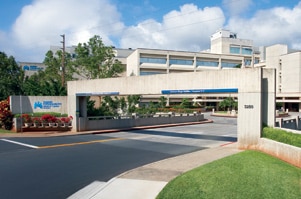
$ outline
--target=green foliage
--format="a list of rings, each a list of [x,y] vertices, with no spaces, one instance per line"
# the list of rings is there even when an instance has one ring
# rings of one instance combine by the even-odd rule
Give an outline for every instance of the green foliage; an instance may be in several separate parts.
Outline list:
[[[188,100],[190,99],[184,98],[183,98],[180,105],[180,108],[188,108],[192,107],[192,103]]]
[[[63,114],[56,112],[35,112],[33,113],[24,113],[22,114],[27,114],[31,116],[32,117],[41,117],[46,114],[49,114],[56,117],[66,117],[69,115],[67,114]],[[15,114],[14,117],[17,118],[21,117],[21,114]]]
[[[13,121],[13,115],[11,111],[10,110],[9,104],[8,100],[2,100],[4,101],[0,101],[0,128],[5,128],[5,130],[10,130],[12,129]]]
[[[185,173],[179,176],[167,184],[157,197],[157,199],[179,199],[226,198],[254,198],[259,199],[263,198],[268,199],[282,198],[291,199],[300,198],[301,192],[300,185],[301,173],[301,169],[288,164],[278,159],[263,153],[255,151],[246,151],[212,162]]]
[[[264,127],[263,129],[262,136],[266,138],[274,140],[280,142],[298,147],[301,147],[301,134],[297,134],[285,131],[285,130],[280,129],[276,129],[269,127]]]
[[[0,100],[2,100],[6,99],[11,95],[18,95],[22,93],[22,87],[21,87],[24,76],[24,72],[23,71],[18,65],[15,60],[13,56],[7,57],[7,56],[4,52],[0,52]]]
[[[126,103],[124,97],[120,98],[116,97],[116,95],[113,99],[111,96],[106,96],[102,98],[102,101],[99,107],[97,109],[95,103],[95,101],[90,99],[90,97],[87,98],[87,115],[90,116],[118,116],[118,111],[119,109],[123,111],[124,111],[126,107]]]
[[[223,110],[227,110],[229,108],[237,110],[238,105],[236,101],[231,97],[228,97],[219,103],[219,107]]]
[[[129,95],[131,96],[127,96],[128,108],[128,113],[133,113],[135,112],[137,108],[136,106],[139,102],[140,100],[140,96],[138,95]]]
[[[74,62],[75,68],[77,74],[87,79],[96,79],[103,78],[116,77],[125,70],[122,66],[120,61],[114,59],[115,56],[112,47],[106,46],[103,44],[102,40],[99,36],[95,35],[95,36],[89,39],[88,43],[79,43],[75,51],[77,56]]]
[[[159,99],[159,106],[160,108],[164,108],[165,107],[167,102],[167,98],[163,96],[162,95]]]
[[[40,71],[36,73],[29,77],[26,77],[24,83],[24,95],[43,96],[67,96],[67,91],[66,86],[62,84],[62,71],[60,70],[61,66],[62,56],[62,51],[58,51],[55,56],[52,51],[48,51],[44,60],[44,64],[47,66],[45,71]],[[69,80],[73,80],[72,75],[74,71],[71,65],[71,58],[70,54],[66,54],[64,59],[66,68],[64,78],[65,76],[65,83]]]

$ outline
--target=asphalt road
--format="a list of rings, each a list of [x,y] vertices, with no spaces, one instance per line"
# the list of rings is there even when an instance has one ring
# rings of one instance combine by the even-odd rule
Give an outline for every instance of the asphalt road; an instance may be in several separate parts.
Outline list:
[[[106,134],[59,137],[37,138],[18,138],[0,139],[0,198],[6,199],[23,198],[28,198],[32,199],[39,198],[66,198],[94,181],[100,181],[107,182],[112,178],[128,170],[153,162],[167,158],[187,153],[236,141],[236,119],[220,119],[214,123],[153,129],[138,130]]]

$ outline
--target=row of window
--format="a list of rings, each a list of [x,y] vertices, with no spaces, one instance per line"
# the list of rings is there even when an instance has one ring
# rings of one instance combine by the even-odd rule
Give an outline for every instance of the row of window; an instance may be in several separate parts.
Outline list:
[[[140,57],[140,64],[145,63],[164,64],[166,64],[167,60],[162,58],[146,58],[142,57],[141,59]],[[170,59],[169,62],[172,66],[172,64],[179,65],[188,65],[192,66],[193,64],[193,60],[175,59]],[[209,61],[197,60],[196,63],[197,66],[217,67],[219,66],[219,62],[217,61]],[[237,67],[240,64],[236,63],[226,62],[221,62],[221,65],[222,67],[233,68]]]
[[[248,55],[252,55],[253,51],[251,48],[241,48],[237,46],[231,46],[230,49],[230,53],[233,54],[239,54]]]

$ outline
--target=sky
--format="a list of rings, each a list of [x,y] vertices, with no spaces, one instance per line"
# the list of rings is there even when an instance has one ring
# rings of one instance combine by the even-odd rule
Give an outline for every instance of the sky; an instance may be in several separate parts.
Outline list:
[[[187,51],[202,51],[210,48],[210,36],[221,28],[237,33],[238,38],[253,40],[255,46],[266,46],[276,44],[287,44],[291,49],[301,50],[301,0],[291,0],[287,1],[273,0],[173,0],[53,0],[0,0],[0,51],[4,52],[9,56],[13,56],[17,61],[28,62],[42,62],[51,46],[61,46],[62,37],[60,35],[65,34],[66,46],[76,45],[86,42],[95,35],[100,35],[105,45],[111,45],[117,48],[148,48]]]

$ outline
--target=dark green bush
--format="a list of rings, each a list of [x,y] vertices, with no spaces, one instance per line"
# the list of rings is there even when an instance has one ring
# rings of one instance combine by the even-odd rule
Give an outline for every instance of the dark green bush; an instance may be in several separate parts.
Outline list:
[[[262,137],[268,138],[276,141],[291,145],[298,147],[301,147],[301,134],[297,134],[285,131],[285,130],[280,129],[276,129],[269,127],[264,127],[263,130]]]
[[[68,117],[68,114],[63,114],[55,112],[36,112],[34,113],[24,113],[22,114],[27,114],[33,117],[41,117],[46,114],[49,114],[56,117]],[[16,118],[18,118],[22,115],[20,114],[15,114],[14,117]]]

